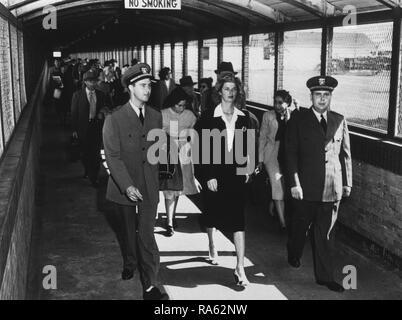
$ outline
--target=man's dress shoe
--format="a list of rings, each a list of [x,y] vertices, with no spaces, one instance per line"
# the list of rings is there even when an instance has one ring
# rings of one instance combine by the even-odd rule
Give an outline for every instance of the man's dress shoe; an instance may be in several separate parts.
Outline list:
[[[317,285],[326,286],[329,290],[340,293],[344,292],[346,290],[341,285],[334,281],[328,282],[318,281],[315,283],[319,284]]]
[[[288,258],[288,262],[291,267],[292,265],[292,267],[297,269],[300,268],[301,264],[299,259],[292,258]]]
[[[124,268],[123,272],[122,273],[122,279],[124,280],[128,280],[132,278],[133,278],[134,274],[134,271],[132,269]]]
[[[149,292],[145,291],[144,291],[143,295],[143,299],[146,300],[169,300],[169,296],[165,293],[162,293],[157,287],[153,287]]]

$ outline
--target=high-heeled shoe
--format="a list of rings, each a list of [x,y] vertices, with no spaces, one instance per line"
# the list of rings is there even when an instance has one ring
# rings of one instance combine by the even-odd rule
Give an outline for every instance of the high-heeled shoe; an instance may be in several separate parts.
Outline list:
[[[234,277],[236,285],[238,286],[245,287],[249,285],[250,283],[247,278],[245,274],[241,277],[238,273],[236,269],[235,269],[234,273]]]
[[[215,249],[214,248],[212,255],[210,250],[209,248],[209,259],[208,257],[209,262],[213,265],[218,265],[218,260],[217,262],[218,255],[218,251]]]

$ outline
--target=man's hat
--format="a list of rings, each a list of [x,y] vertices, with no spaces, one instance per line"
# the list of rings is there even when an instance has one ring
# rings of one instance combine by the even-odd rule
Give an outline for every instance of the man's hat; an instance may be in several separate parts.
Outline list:
[[[124,73],[121,80],[123,86],[127,87],[131,84],[133,84],[138,81],[143,79],[148,78],[152,79],[151,69],[149,65],[145,63],[139,63],[135,65],[128,68]]]
[[[307,82],[306,84],[308,88],[309,88],[311,92],[321,90],[327,90],[331,92],[338,86],[338,82],[335,78],[328,76],[315,76],[317,77],[310,78]]]
[[[197,82],[193,82],[192,77],[190,76],[185,76],[179,80],[180,82],[180,86],[182,87],[189,86],[193,86],[198,83]]]
[[[235,76],[237,73],[239,73],[234,71],[233,66],[231,62],[221,62],[217,70],[214,71],[216,72],[214,73],[219,74],[223,72],[229,72],[234,74]]]
[[[83,78],[84,81],[98,80],[99,74],[98,70],[90,69],[84,73]]]

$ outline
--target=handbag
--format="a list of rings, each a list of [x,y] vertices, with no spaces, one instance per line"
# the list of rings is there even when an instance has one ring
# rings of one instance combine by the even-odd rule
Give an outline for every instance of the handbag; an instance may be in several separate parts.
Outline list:
[[[176,164],[171,164],[170,151],[170,145],[169,141],[170,137],[168,135],[167,148],[167,163],[159,163],[159,189],[162,191],[183,191],[183,177],[180,162]]]
[[[53,94],[53,98],[58,100],[59,99],[61,98],[62,90],[58,88],[55,88]]]
[[[70,161],[73,162],[78,161],[80,158],[80,147],[78,138],[72,137],[70,139],[69,151]]]

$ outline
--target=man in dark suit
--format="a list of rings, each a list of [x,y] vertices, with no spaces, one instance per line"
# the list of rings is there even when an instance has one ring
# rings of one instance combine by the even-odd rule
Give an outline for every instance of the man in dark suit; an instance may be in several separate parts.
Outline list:
[[[347,123],[343,116],[330,110],[332,92],[338,83],[336,79],[329,77],[315,77],[308,80],[307,85],[311,92],[311,97],[313,105],[310,109],[303,108],[293,113],[292,117],[288,124],[285,143],[287,168],[294,205],[290,234],[288,244],[288,260],[290,265],[296,268],[300,267],[300,262],[307,232],[311,229],[316,282],[327,287],[332,291],[343,292],[344,288],[334,281],[331,255],[332,251],[332,231],[336,220],[341,198],[350,196],[352,184],[352,169],[350,143]]]
[[[176,85],[174,81],[171,77],[171,72],[170,68],[166,67],[165,67],[160,70],[159,75],[160,80],[157,82],[152,90],[151,98],[150,99],[151,103],[154,107],[159,109],[159,110],[163,108],[166,97],[176,88]]]
[[[97,182],[100,166],[100,154],[102,139],[102,127],[104,118],[103,113],[104,108],[108,106],[105,94],[95,88],[98,81],[98,72],[94,70],[89,70],[82,77],[86,87],[75,92],[72,98],[71,109],[73,136],[78,139],[81,151],[81,157],[85,170],[84,177],[89,178],[93,186],[97,188],[98,180]]]
[[[151,163],[147,156],[148,150],[154,143],[147,140],[148,133],[155,129],[162,129],[162,114],[147,104],[151,93],[151,78],[150,67],[146,64],[140,63],[128,69],[124,74],[122,80],[123,85],[129,89],[130,99],[128,103],[117,108],[106,118],[103,130],[103,137],[106,160],[111,174],[108,184],[106,198],[116,204],[116,217],[115,231],[120,245],[124,263],[122,277],[125,281],[131,278],[138,267],[143,288],[143,295],[145,300],[167,300],[168,296],[160,292],[156,285],[159,266],[159,253],[154,234],[154,229],[159,198],[159,169],[157,164]]]

